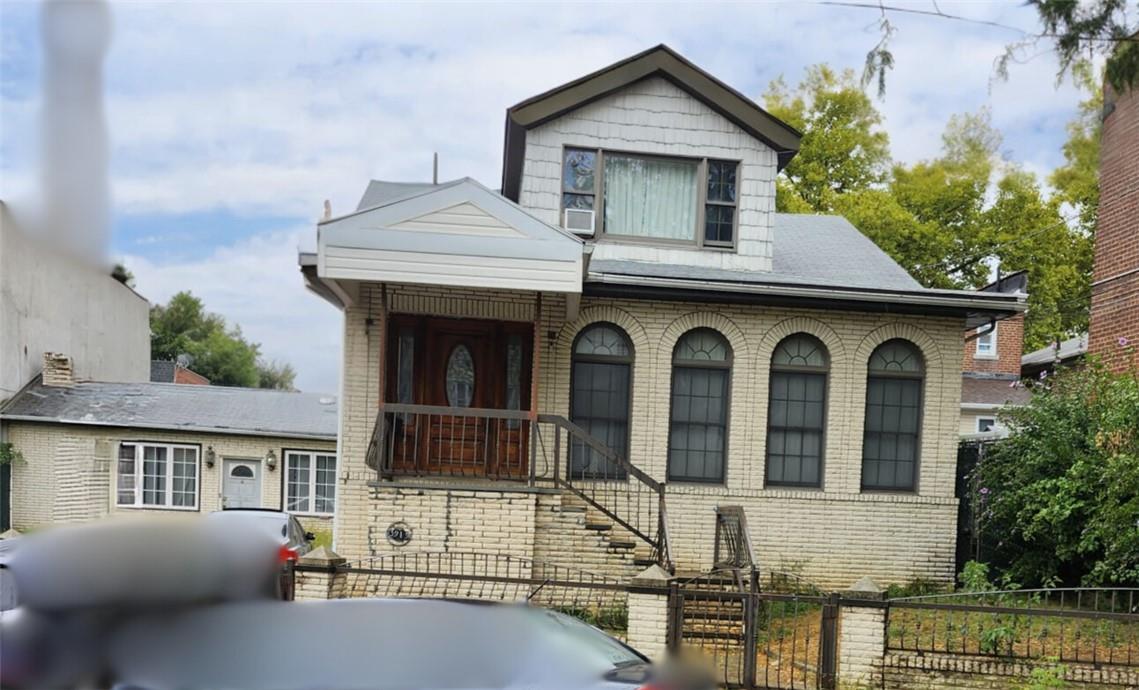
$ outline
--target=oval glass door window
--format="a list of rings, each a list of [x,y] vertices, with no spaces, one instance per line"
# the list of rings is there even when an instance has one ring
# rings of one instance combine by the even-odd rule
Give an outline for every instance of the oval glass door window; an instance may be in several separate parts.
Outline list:
[[[468,348],[464,345],[457,345],[452,351],[448,360],[445,380],[447,401],[451,407],[468,407],[472,404],[475,381],[475,372],[473,358]]]

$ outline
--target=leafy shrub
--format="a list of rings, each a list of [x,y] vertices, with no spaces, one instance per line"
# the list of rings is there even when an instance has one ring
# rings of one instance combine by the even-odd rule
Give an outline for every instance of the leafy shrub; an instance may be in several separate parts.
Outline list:
[[[1112,374],[1094,363],[1082,368],[1068,370],[1034,385],[1034,395],[1028,405],[1010,410],[1001,417],[1011,430],[1009,437],[993,445],[976,468],[974,500],[979,507],[981,524],[993,565],[1013,578],[1032,585],[1061,581],[1089,585],[1139,585],[1139,492],[1139,380],[1135,373]]]

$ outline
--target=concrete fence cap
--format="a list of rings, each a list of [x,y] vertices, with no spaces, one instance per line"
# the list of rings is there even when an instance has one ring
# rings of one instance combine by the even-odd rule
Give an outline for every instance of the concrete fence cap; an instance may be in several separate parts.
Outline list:
[[[634,585],[662,586],[666,585],[671,578],[672,580],[672,575],[658,565],[654,564],[635,576],[632,581]]]
[[[330,549],[324,546],[320,546],[301,557],[297,563],[308,566],[337,566],[345,563],[346,559],[340,556]]]

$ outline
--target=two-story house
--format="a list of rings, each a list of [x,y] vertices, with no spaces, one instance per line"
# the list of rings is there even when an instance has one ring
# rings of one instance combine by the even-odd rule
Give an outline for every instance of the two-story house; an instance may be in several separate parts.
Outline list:
[[[1024,295],[925,289],[842,217],[775,213],[775,178],[797,151],[800,134],[749,99],[662,45],[508,108],[500,192],[467,178],[439,184],[370,182],[356,211],[319,223],[317,252],[298,257],[308,287],[344,311],[344,332],[335,549],[350,559],[402,551],[499,553],[626,576],[653,561],[680,571],[704,571],[714,564],[717,506],[742,506],[755,556],[763,569],[796,571],[821,585],[844,586],[865,575],[886,583],[924,577],[948,582],[953,576],[957,500],[954,493],[964,331],[1022,313]]]

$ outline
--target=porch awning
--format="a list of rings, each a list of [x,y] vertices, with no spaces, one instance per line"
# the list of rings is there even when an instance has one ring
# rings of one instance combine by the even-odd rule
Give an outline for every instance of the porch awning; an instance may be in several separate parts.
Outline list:
[[[435,185],[397,185],[381,182],[383,194],[366,194],[363,203],[375,202],[350,214],[323,221],[318,225],[317,276],[327,280],[348,280],[571,293],[581,293],[583,273],[583,242],[571,234],[540,221],[510,201],[469,178]]]

